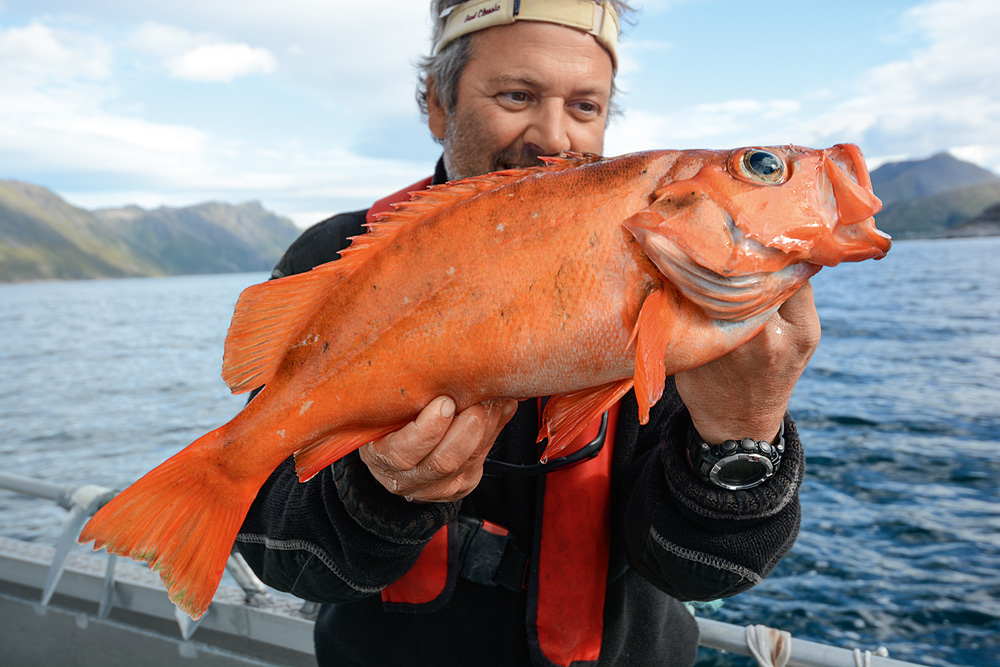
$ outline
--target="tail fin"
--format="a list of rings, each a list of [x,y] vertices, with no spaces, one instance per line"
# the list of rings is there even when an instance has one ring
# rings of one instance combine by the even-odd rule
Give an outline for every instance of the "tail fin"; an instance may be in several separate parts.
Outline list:
[[[95,541],[95,550],[105,546],[109,552],[147,562],[159,574],[167,589],[170,600],[195,620],[206,611],[219,584],[237,533],[260,487],[265,480],[244,479],[236,480],[218,472],[218,467],[208,458],[219,451],[215,445],[221,438],[218,429],[207,434],[150,472],[119,494],[91,518],[78,538],[81,543]]]

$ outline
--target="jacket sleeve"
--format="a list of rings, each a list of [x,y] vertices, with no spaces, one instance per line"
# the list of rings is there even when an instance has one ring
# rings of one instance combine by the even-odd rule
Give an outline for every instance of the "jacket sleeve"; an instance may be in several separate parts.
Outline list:
[[[685,451],[692,422],[670,379],[661,403],[659,417],[640,429],[634,458],[630,463],[616,497],[621,519],[621,534],[630,566],[659,588],[679,600],[710,600],[735,595],[759,583],[791,548],[800,526],[799,490],[804,472],[804,459],[795,424],[789,416],[785,417],[785,449],[779,470],[765,482],[751,489],[731,491],[705,483],[691,468]]]
[[[251,567],[266,584],[310,601],[335,602],[354,600],[377,593],[409,570],[430,538],[457,513],[458,503],[409,503],[383,489],[369,472],[355,451],[324,470],[306,483],[299,483],[291,458],[280,466],[261,489],[236,540],[237,547]]]

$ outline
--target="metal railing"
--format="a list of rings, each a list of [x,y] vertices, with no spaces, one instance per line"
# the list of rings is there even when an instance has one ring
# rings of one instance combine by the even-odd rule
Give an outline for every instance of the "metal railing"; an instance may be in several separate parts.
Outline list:
[[[794,667],[920,667],[912,663],[889,658],[883,647],[875,651],[841,648],[791,637],[786,633],[763,626],[739,626],[696,616],[700,633],[700,644],[706,647],[755,658],[762,667],[786,665]],[[70,515],[56,547],[42,593],[42,605],[48,604],[65,569],[70,550],[86,520],[116,494],[114,490],[94,485],[69,487],[38,479],[0,473],[0,488],[53,501],[70,511]],[[270,600],[268,589],[256,576],[238,554],[234,553],[227,564],[227,570],[243,591],[243,603],[249,607],[258,607]],[[105,619],[111,608],[115,583],[114,566],[115,558],[112,554],[109,559],[100,596],[98,617]],[[184,614],[175,609],[175,614],[184,640],[191,638],[201,621],[193,622]],[[306,602],[296,615],[299,621],[312,616],[315,605]]]

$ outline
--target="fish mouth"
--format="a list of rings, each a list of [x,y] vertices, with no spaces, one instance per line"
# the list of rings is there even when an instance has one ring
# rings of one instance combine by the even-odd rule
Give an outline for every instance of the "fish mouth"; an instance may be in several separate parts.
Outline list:
[[[873,192],[870,176],[863,155],[855,144],[839,144],[823,152],[823,167],[837,204],[838,222],[834,230],[834,237],[839,246],[835,252],[835,256],[811,256],[810,260],[829,266],[845,261],[849,262],[883,258],[891,247],[891,237],[875,227],[874,215],[882,209],[882,203]]]
[[[801,262],[789,265],[778,271],[725,276],[708,269],[689,256],[672,239],[645,228],[638,227],[630,229],[661,273],[687,298],[698,306],[712,319],[727,321],[743,321],[776,308],[802,285],[820,270],[822,266],[809,262]]]

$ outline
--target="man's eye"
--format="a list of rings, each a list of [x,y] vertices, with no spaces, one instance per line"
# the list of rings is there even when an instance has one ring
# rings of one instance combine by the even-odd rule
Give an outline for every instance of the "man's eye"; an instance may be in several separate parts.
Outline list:
[[[517,103],[526,103],[529,99],[529,94],[522,91],[512,91],[501,93],[500,96],[509,101]]]

